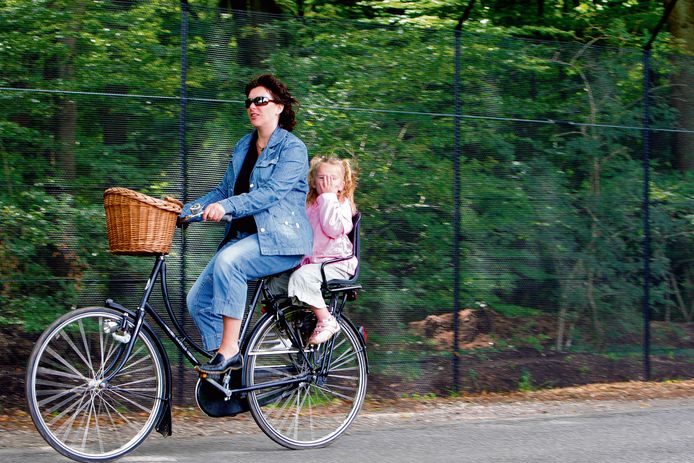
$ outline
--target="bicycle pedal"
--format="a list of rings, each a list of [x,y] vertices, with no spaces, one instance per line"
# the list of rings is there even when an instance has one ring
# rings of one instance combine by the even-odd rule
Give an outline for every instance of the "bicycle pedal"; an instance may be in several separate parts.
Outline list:
[[[195,366],[194,369],[198,374],[200,379],[205,379],[209,377],[207,376],[213,376],[215,375],[210,375],[206,372],[200,370],[198,366]]]
[[[222,375],[217,374],[213,374],[202,371],[201,371],[196,367],[195,366],[195,371],[197,372],[200,379],[211,381],[214,381],[219,383],[222,378]]]

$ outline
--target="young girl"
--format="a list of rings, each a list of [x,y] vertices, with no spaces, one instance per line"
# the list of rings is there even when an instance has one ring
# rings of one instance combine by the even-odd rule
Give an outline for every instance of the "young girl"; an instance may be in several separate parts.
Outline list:
[[[316,157],[311,160],[308,177],[309,189],[306,212],[314,234],[313,255],[304,257],[299,268],[291,274],[287,287],[287,294],[295,300],[311,307],[317,318],[317,325],[307,343],[315,345],[324,343],[341,330],[338,323],[328,310],[321,289],[322,280],[320,268],[322,262],[335,258],[352,256],[353,250],[352,244],[347,235],[353,229],[352,217],[356,212],[353,196],[356,185],[356,176],[348,160],[329,157]],[[350,279],[355,272],[358,263],[356,256],[346,260],[325,265],[326,280],[339,279]],[[278,280],[272,287],[278,289],[285,284]]]

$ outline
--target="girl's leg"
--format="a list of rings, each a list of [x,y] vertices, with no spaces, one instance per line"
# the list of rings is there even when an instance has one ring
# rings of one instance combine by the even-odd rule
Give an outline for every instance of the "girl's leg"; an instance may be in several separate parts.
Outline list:
[[[301,267],[293,272],[289,282],[288,293],[290,297],[295,297],[304,303],[310,306],[317,318],[316,328],[308,340],[308,344],[321,344],[327,341],[335,334],[340,331],[339,325],[335,319],[328,310],[323,297],[321,288],[322,282],[322,277],[320,271],[320,264],[309,264]],[[347,279],[351,277],[346,271],[338,267],[329,265],[325,267],[326,278],[329,280],[336,279]]]

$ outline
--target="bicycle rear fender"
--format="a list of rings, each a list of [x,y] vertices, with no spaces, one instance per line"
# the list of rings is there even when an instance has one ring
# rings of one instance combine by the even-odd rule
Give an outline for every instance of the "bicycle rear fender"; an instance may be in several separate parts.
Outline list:
[[[159,337],[153,330],[147,321],[144,319],[142,327],[154,341],[160,356],[165,366],[166,373],[165,378],[164,403],[159,415],[156,420],[155,426],[155,430],[165,437],[172,436],[172,374],[170,365],[168,355]],[[107,299],[105,303],[105,307],[125,312],[134,321],[136,317],[134,312],[117,303],[111,299]]]
[[[363,350],[365,354],[366,368],[367,374],[370,374],[370,368],[369,363],[368,352],[366,346],[366,344],[362,330],[358,329],[350,319],[344,316],[340,318],[351,327],[358,335],[360,346]]]

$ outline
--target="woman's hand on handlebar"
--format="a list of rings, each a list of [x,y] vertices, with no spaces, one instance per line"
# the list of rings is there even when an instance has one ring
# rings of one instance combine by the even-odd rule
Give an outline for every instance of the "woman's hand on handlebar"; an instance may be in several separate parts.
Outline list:
[[[225,211],[223,207],[218,203],[212,203],[206,207],[202,215],[203,221],[211,221],[218,222],[222,220],[225,215]]]
[[[227,222],[231,222],[233,216],[229,215],[224,215],[224,208],[218,203],[209,204],[203,211],[201,204],[197,203],[190,207],[190,214],[185,216],[179,216],[177,219],[177,226],[182,227],[187,227],[191,222],[210,221],[218,222],[222,221]]]

